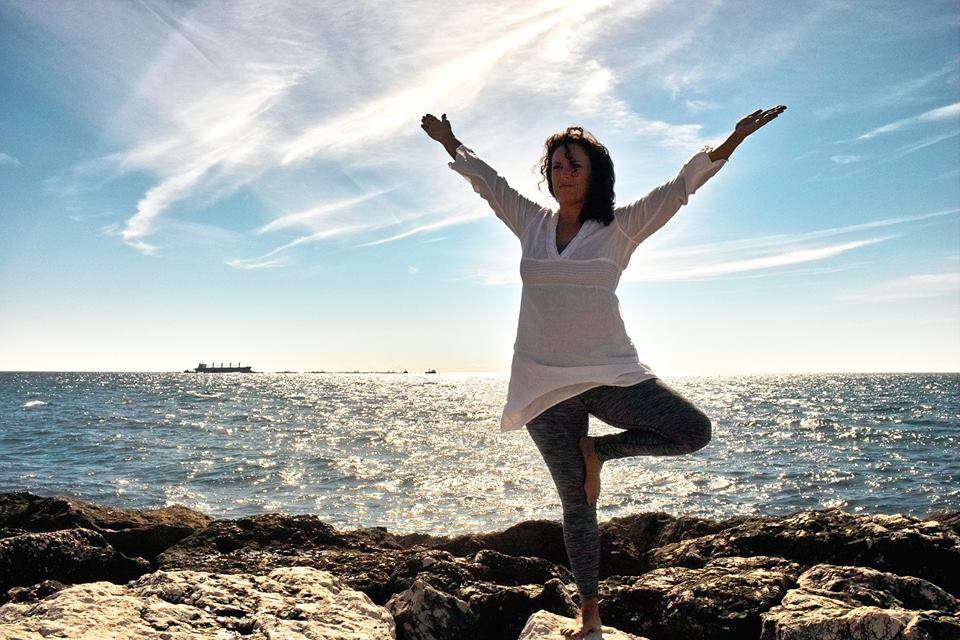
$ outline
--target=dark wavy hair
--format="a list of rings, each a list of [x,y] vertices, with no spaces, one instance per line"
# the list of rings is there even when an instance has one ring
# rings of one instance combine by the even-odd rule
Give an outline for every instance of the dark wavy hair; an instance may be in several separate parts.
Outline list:
[[[556,133],[547,138],[539,169],[541,174],[546,180],[550,194],[556,199],[552,184],[552,166],[551,159],[555,150],[560,146],[574,144],[579,145],[590,159],[591,168],[586,197],[578,219],[582,223],[589,219],[594,219],[605,225],[609,225],[614,219],[614,209],[615,195],[614,190],[615,176],[613,163],[607,148],[603,145],[588,131],[579,126],[570,126],[565,131]]]

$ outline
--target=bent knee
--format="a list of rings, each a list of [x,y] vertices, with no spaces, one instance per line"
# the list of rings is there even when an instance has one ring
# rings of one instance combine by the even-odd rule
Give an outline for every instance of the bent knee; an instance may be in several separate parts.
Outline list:
[[[712,439],[712,425],[711,421],[706,415],[701,412],[697,412],[690,420],[689,429],[689,438],[687,443],[689,448],[688,453],[692,453],[706,447]]]

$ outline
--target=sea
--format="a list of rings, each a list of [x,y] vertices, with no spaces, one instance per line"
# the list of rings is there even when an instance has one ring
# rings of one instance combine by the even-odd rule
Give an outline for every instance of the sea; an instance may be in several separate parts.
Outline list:
[[[561,519],[560,501],[546,466],[526,430],[498,431],[508,379],[502,374],[286,373],[220,374],[174,373],[0,372],[0,491],[28,491],[41,495],[67,495],[100,504],[132,508],[155,508],[180,503],[222,519],[265,513],[314,514],[340,529],[379,525],[398,533],[453,534],[500,530],[529,519]],[[922,518],[940,510],[960,510],[960,373],[868,373],[663,377],[664,381],[700,407],[713,421],[713,438],[707,447],[686,456],[644,456],[608,461],[603,468],[598,513],[599,520],[647,511],[715,518],[744,514],[784,515],[807,509],[841,508],[853,513],[901,513]],[[619,430],[590,416],[591,436]]]

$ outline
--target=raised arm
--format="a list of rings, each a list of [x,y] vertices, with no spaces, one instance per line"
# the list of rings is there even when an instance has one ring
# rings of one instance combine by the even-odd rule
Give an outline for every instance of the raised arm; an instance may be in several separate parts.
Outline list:
[[[518,238],[522,237],[523,231],[527,224],[542,208],[536,203],[526,198],[510,186],[505,179],[454,136],[445,113],[440,121],[429,113],[423,117],[421,126],[431,137],[441,143],[454,160],[447,165],[469,181],[474,190],[485,199],[496,214]]]
[[[655,188],[642,198],[614,211],[616,221],[625,235],[638,244],[662,227],[683,205],[687,204],[689,197],[726,163],[726,159],[710,160],[709,155],[713,148],[707,146],[693,156],[680,170],[675,178]]]
[[[638,244],[664,225],[708,179],[717,173],[740,143],[760,128],[774,119],[788,108],[784,105],[778,105],[765,111],[759,109],[739,120],[733,133],[716,149],[706,145],[684,165],[676,178],[656,188],[639,200],[614,211],[616,218],[625,234]]]

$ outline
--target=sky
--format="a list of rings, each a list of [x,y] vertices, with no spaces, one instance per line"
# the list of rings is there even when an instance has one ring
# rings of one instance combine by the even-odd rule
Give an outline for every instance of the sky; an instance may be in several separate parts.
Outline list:
[[[11,2],[0,3],[0,370],[180,371],[204,362],[242,362],[260,370],[424,370],[508,373],[520,304],[519,242],[464,179],[448,167],[449,155],[419,127],[422,114],[447,115],[457,136],[528,198],[557,209],[535,169],[548,135],[580,124],[608,147],[615,165],[617,205],[629,203],[669,180],[704,145],[720,146],[744,115],[784,103],[788,110],[741,143],[724,167],[664,226],[637,249],[617,289],[625,324],[642,360],[661,376],[828,372],[959,371],[960,359],[960,11],[952,0],[917,3],[804,0],[787,2],[471,2],[452,10],[443,2]]]

